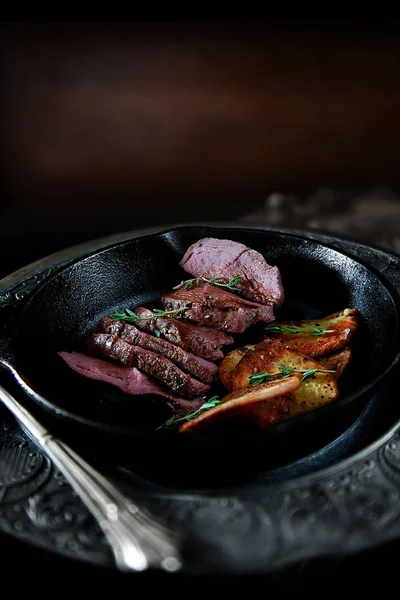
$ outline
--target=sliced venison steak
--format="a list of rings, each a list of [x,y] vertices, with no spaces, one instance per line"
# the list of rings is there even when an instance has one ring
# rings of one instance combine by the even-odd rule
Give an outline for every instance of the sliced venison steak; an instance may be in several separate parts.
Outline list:
[[[146,374],[133,367],[125,367],[116,363],[77,352],[59,352],[58,354],[72,370],[81,375],[90,379],[111,385],[119,389],[126,394],[134,396],[152,396],[163,398],[173,411],[179,414],[185,414],[200,407],[205,402],[203,397],[194,398],[189,400],[173,394]]]
[[[204,238],[189,247],[179,264],[188,273],[194,277],[204,277],[208,279],[219,277],[226,282],[237,276],[242,277],[242,281],[237,285],[240,295],[250,300],[263,304],[268,304],[274,307],[280,306],[284,298],[284,292],[282,284],[280,271],[278,267],[269,265],[260,253],[232,240],[213,238]]]
[[[233,333],[241,333],[249,327],[258,323],[271,323],[275,319],[272,306],[251,302],[221,288],[205,283],[201,283],[188,289],[183,287],[164,294],[161,298],[161,303],[166,310],[175,310],[189,303],[189,307],[179,318]]]
[[[121,321],[117,321],[107,317],[103,317],[99,322],[97,328],[97,332],[99,332],[116,335],[130,344],[139,346],[157,353],[167,358],[184,370],[205,383],[210,384],[216,379],[218,372],[218,368],[216,364],[190,353],[175,345],[165,340],[139,330],[135,326]]]
[[[140,307],[134,311],[142,319],[135,324],[140,329],[150,333],[158,332],[161,338],[165,339],[187,351],[212,361],[221,359],[225,356],[221,347],[233,344],[234,340],[233,336],[227,332],[182,321],[168,316],[151,318],[152,314],[150,310],[144,307]]]
[[[164,357],[152,351],[136,346],[130,344],[120,338],[116,335],[100,333],[93,333],[87,339],[85,345],[85,349],[89,354],[104,358],[115,360],[128,367],[135,367],[153,377],[162,383],[174,392],[181,395],[189,398],[199,396],[206,394],[210,386],[192,377],[187,373],[183,372],[179,367]]]

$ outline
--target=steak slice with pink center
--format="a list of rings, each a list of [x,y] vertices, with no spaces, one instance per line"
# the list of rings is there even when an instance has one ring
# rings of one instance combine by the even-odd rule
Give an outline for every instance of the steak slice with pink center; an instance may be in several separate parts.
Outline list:
[[[140,307],[134,311],[142,319],[135,324],[140,329],[150,333],[158,332],[161,338],[165,339],[187,351],[209,360],[218,360],[224,357],[222,347],[226,345],[231,345],[234,341],[234,337],[227,332],[182,321],[168,316],[152,318],[152,313],[148,308]]]
[[[151,335],[138,329],[133,325],[121,321],[117,321],[107,317],[103,317],[99,322],[97,328],[97,332],[117,335],[122,339],[130,344],[139,346],[157,353],[167,358],[177,365],[183,370],[205,383],[210,384],[216,379],[218,371],[217,365],[193,354],[187,352],[181,348],[159,337]]]
[[[135,367],[158,380],[175,393],[189,398],[204,395],[208,392],[210,386],[201,382],[184,372],[173,363],[164,357],[156,353],[138,346],[133,346],[115,335],[99,333],[94,333],[89,336],[85,343],[85,350],[88,354],[117,361],[127,367]]]
[[[123,393],[134,396],[149,396],[158,397],[164,399],[166,403],[176,414],[183,415],[200,407],[204,402],[204,398],[200,397],[191,399],[186,399],[173,394],[146,374],[133,367],[125,367],[116,363],[84,354],[79,352],[64,352],[60,351],[59,355],[71,369],[80,375],[93,380],[111,385],[121,390]]]
[[[241,333],[251,326],[260,323],[264,324],[271,323],[275,319],[272,306],[251,302],[221,288],[205,283],[201,283],[188,289],[182,287],[168,292],[161,297],[161,302],[165,310],[175,310],[188,305],[188,309],[181,313],[179,318],[233,333]]]
[[[207,279],[220,278],[226,283],[235,277],[243,278],[235,287],[239,288],[239,294],[243,297],[258,303],[279,307],[284,299],[284,292],[282,284],[280,271],[278,267],[269,265],[261,253],[249,248],[242,244],[231,240],[214,238],[204,238],[189,247],[179,264],[184,270],[195,278],[202,277]]]

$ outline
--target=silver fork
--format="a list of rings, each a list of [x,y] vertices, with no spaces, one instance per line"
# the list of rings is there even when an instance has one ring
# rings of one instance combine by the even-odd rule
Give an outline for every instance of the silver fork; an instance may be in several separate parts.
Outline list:
[[[66,444],[55,437],[44,427],[5,389],[0,385],[0,400],[8,408],[37,444],[43,450],[59,469],[93,515],[107,538],[114,556],[117,568],[122,571],[142,571],[152,567],[172,572],[182,569],[182,563],[178,547],[178,536],[126,496]]]

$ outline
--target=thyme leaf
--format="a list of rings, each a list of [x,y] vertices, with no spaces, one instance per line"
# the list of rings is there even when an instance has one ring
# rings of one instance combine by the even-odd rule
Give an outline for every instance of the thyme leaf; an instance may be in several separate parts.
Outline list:
[[[189,289],[194,286],[198,286],[202,282],[208,283],[216,286],[226,288],[231,291],[236,292],[240,291],[240,287],[236,287],[242,282],[243,278],[242,276],[234,276],[230,281],[226,283],[222,277],[216,277],[209,279],[202,277],[195,278],[183,281],[172,289],[179,289],[183,287],[186,289]]]
[[[183,306],[177,309],[173,310],[162,310],[157,308],[152,310],[151,315],[144,317],[139,316],[134,312],[129,309],[125,309],[124,311],[115,310],[110,316],[113,320],[122,321],[129,323],[136,323],[140,321],[148,320],[159,317],[170,316],[174,318],[183,312],[189,309],[191,304],[190,302],[185,302]],[[160,331],[157,330],[159,335]],[[158,336],[156,332],[157,338]]]
[[[276,362],[274,364],[278,365],[281,369],[276,373],[272,373],[262,372],[255,374],[249,376],[248,380],[250,385],[255,386],[265,383],[271,380],[272,377],[280,376],[281,379],[288,378],[291,374],[296,373],[302,373],[303,375],[301,380],[306,381],[313,377],[317,372],[326,373],[335,373],[335,370],[317,369],[296,369],[282,363]]]
[[[175,428],[180,422],[188,421],[196,417],[201,413],[214,407],[221,403],[219,396],[214,396],[203,403],[199,408],[192,411],[181,417],[174,415],[168,419],[162,424],[155,429],[157,430],[164,429],[168,429]]]
[[[120,321],[125,321],[130,323],[134,323],[140,321],[140,317],[135,313],[129,309],[125,309],[125,311],[115,310],[110,316],[112,319]]]
[[[296,326],[276,325],[271,325],[264,328],[266,332],[275,334],[276,333],[288,333],[295,334],[299,333],[300,329],[300,328]]]
[[[267,333],[281,333],[298,334],[319,336],[328,333],[332,333],[336,330],[331,330],[321,327],[314,327],[308,330],[306,327],[285,325],[271,325],[264,328]]]

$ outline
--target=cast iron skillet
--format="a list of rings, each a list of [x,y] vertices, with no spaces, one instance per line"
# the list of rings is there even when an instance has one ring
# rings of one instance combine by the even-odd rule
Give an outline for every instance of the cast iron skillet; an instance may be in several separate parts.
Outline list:
[[[16,318],[16,329],[13,339],[12,365],[26,383],[25,390],[62,429],[68,440],[94,451],[97,458],[105,449],[123,465],[152,481],[190,487],[232,485],[248,479],[254,472],[297,460],[341,435],[360,413],[397,361],[399,349],[399,300],[383,276],[353,257],[316,241],[285,233],[238,228],[187,226],[118,243],[76,261],[43,283],[31,297]],[[162,403],[154,403],[148,398],[127,396],[110,387],[87,380],[71,371],[56,352],[76,350],[88,334],[93,331],[99,318],[115,310],[143,306],[155,307],[161,294],[189,276],[181,270],[178,263],[188,246],[204,237],[215,237],[239,241],[263,254],[269,264],[280,267],[286,300],[276,314],[277,320],[320,317],[347,307],[356,307],[361,313],[361,328],[355,339],[353,361],[340,382],[340,398],[334,403],[271,427],[263,432],[248,429],[240,422],[229,422],[213,432],[185,435],[155,429],[169,415]],[[241,344],[251,332],[235,337]],[[222,392],[217,383],[211,395]]]

